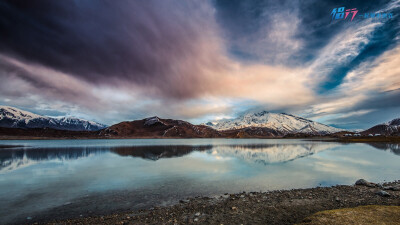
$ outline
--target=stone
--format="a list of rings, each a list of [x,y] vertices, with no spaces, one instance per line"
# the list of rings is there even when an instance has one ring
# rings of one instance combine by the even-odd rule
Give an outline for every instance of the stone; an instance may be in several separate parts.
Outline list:
[[[374,193],[376,194],[383,197],[389,197],[390,195],[388,192],[381,190],[378,191]]]
[[[400,191],[400,185],[397,185],[393,187],[392,190],[395,191]]]
[[[360,179],[356,181],[355,185],[360,185],[370,187],[375,187],[375,184],[367,181],[364,179]]]

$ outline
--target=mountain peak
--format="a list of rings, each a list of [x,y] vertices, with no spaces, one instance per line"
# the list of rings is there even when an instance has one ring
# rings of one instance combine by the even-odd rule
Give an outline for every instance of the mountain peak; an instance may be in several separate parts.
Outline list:
[[[74,117],[64,117],[66,116],[59,117],[55,117],[43,116],[19,109],[14,107],[8,106],[0,106],[0,127],[17,128],[51,128],[55,129],[64,130],[83,131],[88,130],[93,131],[102,129],[108,126],[102,124]]]
[[[391,120],[388,124],[388,125],[393,126],[400,126],[400,118],[398,118]]]
[[[205,123],[209,126],[217,130],[232,130],[245,128],[250,127],[259,127],[268,128],[273,130],[278,131],[284,134],[295,133],[320,134],[325,134],[334,133],[342,130],[332,127],[319,123],[300,117],[285,113],[274,113],[264,110],[257,112],[252,111],[250,112],[246,112],[242,114],[236,118],[232,119],[217,120],[217,121]]]

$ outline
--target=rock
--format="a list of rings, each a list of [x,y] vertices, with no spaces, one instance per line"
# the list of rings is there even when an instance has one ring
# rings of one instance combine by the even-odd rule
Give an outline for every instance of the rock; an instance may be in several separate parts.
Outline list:
[[[393,187],[392,190],[395,191],[400,191],[400,185],[397,185]]]
[[[364,179],[360,179],[356,181],[355,185],[360,185],[370,187],[375,187],[375,184],[367,181]]]
[[[389,197],[390,195],[388,192],[381,190],[378,191],[374,193],[376,194],[383,197]]]
[[[202,213],[199,212],[195,213],[195,216],[200,216],[201,214]]]
[[[395,185],[397,186],[390,186],[384,187],[384,190],[387,190],[400,191],[400,185]]]
[[[199,219],[198,218],[194,218],[194,222],[197,222]]]
[[[237,210],[237,207],[232,207],[232,210]]]
[[[340,202],[340,198],[338,197],[337,197],[334,199],[338,202]]]
[[[189,203],[191,201],[187,200],[181,200],[178,202],[183,203]]]

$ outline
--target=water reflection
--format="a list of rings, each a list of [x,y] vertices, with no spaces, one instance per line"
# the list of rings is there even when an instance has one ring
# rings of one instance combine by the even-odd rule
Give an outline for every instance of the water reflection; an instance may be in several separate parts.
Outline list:
[[[155,161],[164,158],[181,157],[190,153],[194,151],[203,151],[207,150],[212,149],[213,145],[199,146],[194,146],[185,145],[181,146],[140,146],[122,147],[118,147],[110,148],[111,152],[115,153],[121,156],[126,156],[139,157],[141,158]]]
[[[57,148],[34,148],[6,145],[0,146],[0,173],[11,171],[37,164],[37,163],[47,161],[54,161],[59,162],[75,160],[109,152],[114,153],[120,156],[127,156],[136,157],[148,160],[155,161],[165,158],[182,157],[195,151],[200,152],[205,152],[213,157],[220,158],[234,158],[239,159],[248,163],[258,163],[266,165],[273,163],[281,163],[295,160],[299,158],[306,157],[328,149],[333,149],[343,144],[337,143],[304,142],[300,144],[249,144],[245,145],[241,144],[229,145],[196,145],[136,146],[110,147],[89,147]],[[388,151],[400,156],[400,145],[391,143],[367,143],[377,149]]]
[[[26,167],[45,161],[68,161],[91,156],[92,155],[106,152],[106,149],[92,148],[43,148],[39,149],[19,148],[8,148],[0,150],[0,172],[8,171],[12,171],[18,169]]]
[[[216,156],[223,157],[232,157],[240,159],[247,162],[254,163],[268,164],[275,163],[279,163],[291,161],[300,158],[304,157],[329,149],[330,149],[341,145],[337,143],[323,143],[325,144],[317,143],[305,143],[303,144],[280,144],[258,145],[245,145],[223,146],[217,146],[210,150],[209,153]]]
[[[124,211],[144,207],[149,207],[159,204],[165,204],[189,197],[201,195],[208,196],[245,191],[266,191],[270,190],[313,187],[320,185],[325,186],[340,184],[352,184],[356,179],[364,178],[373,182],[380,182],[398,179],[399,161],[399,144],[378,143],[364,144],[349,144],[296,140],[179,139],[175,140],[152,140],[68,140],[26,141],[0,141],[0,181],[0,225],[11,221],[18,223],[16,219],[23,221],[27,218],[61,208],[75,218],[88,211],[97,211],[101,209],[107,212],[114,210]]]
[[[400,155],[400,144],[392,143],[367,143],[377,149],[388,151],[389,151],[397,155]]]

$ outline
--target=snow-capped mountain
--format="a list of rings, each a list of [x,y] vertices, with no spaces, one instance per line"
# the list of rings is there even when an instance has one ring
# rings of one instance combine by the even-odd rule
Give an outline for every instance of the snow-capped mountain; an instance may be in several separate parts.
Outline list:
[[[205,124],[217,130],[229,130],[240,129],[248,127],[263,127],[278,131],[284,134],[292,134],[296,133],[309,134],[328,134],[338,132],[343,130],[337,128],[326,125],[306,119],[292,115],[284,113],[272,113],[265,111],[259,112],[249,112],[245,113],[234,119],[225,119],[212,122],[209,122]]]
[[[8,106],[0,106],[0,127],[17,128],[50,128],[63,130],[80,131],[94,131],[102,129],[108,126],[102,124],[86,120],[73,117],[55,117],[41,116],[33,113]]]
[[[386,123],[380,124],[370,128],[369,129],[362,132],[360,132],[364,135],[372,134],[389,135],[400,135],[400,118],[396,118],[398,119],[394,119]]]

